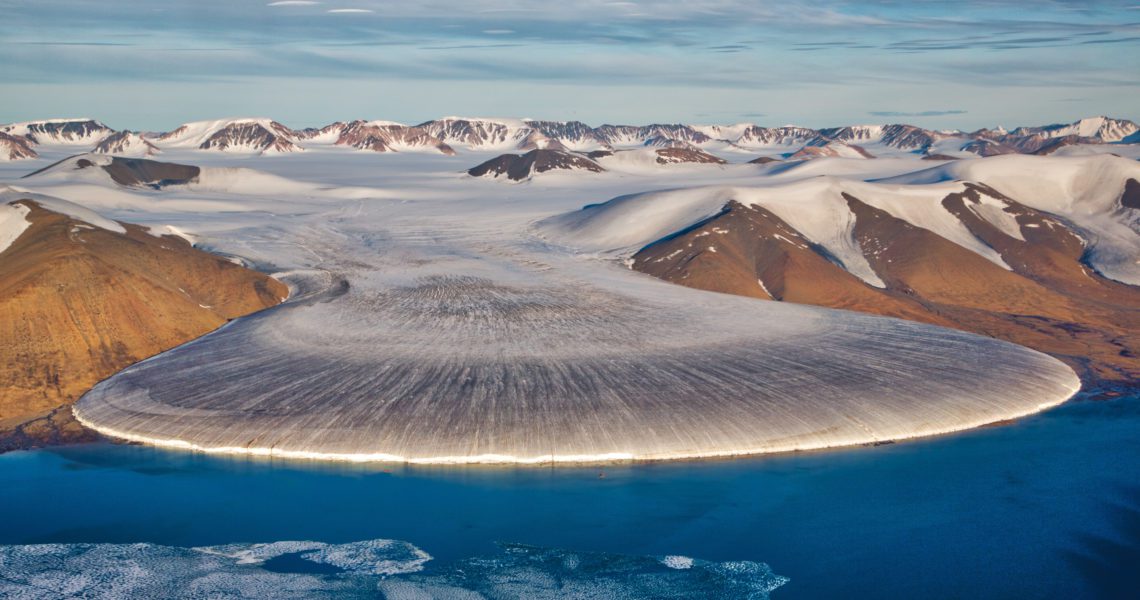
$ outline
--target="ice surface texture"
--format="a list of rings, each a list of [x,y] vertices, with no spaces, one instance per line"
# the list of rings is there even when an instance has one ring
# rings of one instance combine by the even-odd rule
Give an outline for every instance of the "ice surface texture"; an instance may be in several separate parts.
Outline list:
[[[448,157],[406,157],[380,162],[351,153],[307,153],[282,163],[260,158],[249,164],[295,172],[313,184],[253,171],[203,167],[201,183],[158,191],[126,189],[67,168],[20,180],[42,193],[83,199],[91,207],[194,233],[203,245],[284,271],[296,292],[288,302],[125,370],[97,386],[77,403],[75,413],[86,425],[118,438],[203,451],[320,459],[461,463],[472,462],[535,463],[725,456],[871,443],[954,431],[1025,415],[1066,400],[1080,385],[1072,370],[1045,355],[992,339],[908,322],[697,291],[632,272],[601,253],[567,251],[599,232],[578,231],[576,240],[555,240],[535,224],[593,201],[644,191],[651,184],[642,177],[553,177],[511,186],[449,172]],[[769,175],[741,164],[739,169],[654,177],[653,186],[700,188],[732,182],[731,189],[770,185],[811,189],[815,170]],[[863,166],[849,180],[905,171],[900,163],[884,170],[875,161],[856,161]],[[654,224],[639,216],[612,233],[622,240]],[[926,170],[930,165],[914,159],[905,168]],[[834,172],[849,163],[827,163]]]
[[[188,548],[142,544],[62,544],[0,546],[0,596],[14,600],[169,598],[404,598],[477,599],[494,598],[611,598],[619,600],[689,598],[766,600],[770,591],[788,582],[762,563],[744,561],[712,562],[679,557],[687,567],[677,567],[662,559],[507,545],[499,555],[467,559],[435,571],[420,573],[431,556],[409,543],[392,540],[373,540],[335,545],[318,542],[281,542]]]
[[[430,252],[404,247],[400,266],[294,279],[298,293],[284,305],[236,322],[204,338],[134,366],[99,384],[79,401],[75,412],[83,422],[117,437],[215,452],[243,452],[300,458],[424,462],[565,462],[625,459],[644,460],[748,454],[858,444],[948,432],[1034,412],[1068,398],[1080,384],[1071,370],[1051,357],[1004,342],[920,324],[810,307],[763,302],[685,289],[605,264],[549,254],[543,262],[527,255],[477,254],[436,244]]]

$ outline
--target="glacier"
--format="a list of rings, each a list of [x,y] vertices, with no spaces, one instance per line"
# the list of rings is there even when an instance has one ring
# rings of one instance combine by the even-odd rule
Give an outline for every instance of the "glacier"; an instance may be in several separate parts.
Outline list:
[[[461,170],[480,156],[372,155],[341,149],[236,161],[229,156],[171,149],[163,159],[203,166],[203,181],[159,190],[122,188],[66,166],[19,180],[19,192],[75,200],[99,214],[190,234],[198,245],[277,274],[294,291],[287,302],[135,365],[95,386],[73,408],[81,422],[114,438],[198,451],[287,458],[422,463],[500,463],[533,464],[716,457],[869,444],[951,432],[1038,412],[1068,399],[1081,385],[1073,371],[1056,359],[1012,344],[947,329],[847,312],[740,298],[688,289],[632,272],[610,254],[575,251],[542,235],[536,223],[590,203],[655,187],[768,186],[796,181],[797,173],[741,165],[605,174],[551,173],[517,185],[466,177]],[[877,166],[860,169],[841,159],[822,159],[854,182],[882,174]]]

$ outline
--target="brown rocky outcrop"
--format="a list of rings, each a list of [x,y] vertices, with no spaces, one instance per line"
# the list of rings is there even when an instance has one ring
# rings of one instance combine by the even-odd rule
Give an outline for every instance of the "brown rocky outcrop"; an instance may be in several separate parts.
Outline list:
[[[29,159],[38,157],[38,153],[32,148],[32,144],[30,140],[22,136],[12,135],[0,131],[0,159],[5,160],[16,160]]]
[[[535,174],[555,170],[569,170],[595,172],[602,172],[606,170],[586,156],[562,150],[546,149],[535,149],[522,155],[514,154],[505,154],[486,161],[468,170],[469,175],[479,177],[490,175],[494,177],[505,175],[508,179],[516,181],[524,180]]]
[[[726,160],[696,148],[688,148],[673,147],[669,148],[660,148],[655,151],[657,155],[656,162],[660,164],[689,163],[704,164],[727,164]]]
[[[131,364],[205,334],[229,320],[279,303],[288,293],[285,285],[267,276],[194,248],[180,237],[151,235],[145,228],[124,223],[126,234],[103,229],[46,209],[29,200],[21,200],[29,209],[29,226],[0,256],[0,340],[0,417],[0,449],[80,439],[87,435],[72,421],[67,406],[98,381]]]
[[[1056,356],[1073,366],[1084,378],[1126,384],[1140,382],[1140,288],[1106,279],[1083,263],[1084,243],[1061,220],[1016,202],[981,184],[967,184],[964,192],[947,196],[942,203],[973,235],[997,252],[1009,269],[928,230],[909,223],[844,192],[843,197],[855,218],[853,234],[870,266],[886,286],[879,289],[860,280],[780,218],[762,207],[729,202],[719,215],[644,248],[633,257],[633,269],[682,285],[718,292],[852,310],[907,319],[975,332],[1021,344]],[[1020,227],[1020,238],[982,218],[976,210],[983,197],[1001,202]],[[1140,190],[1140,183],[1129,183],[1121,203],[1134,201]]]

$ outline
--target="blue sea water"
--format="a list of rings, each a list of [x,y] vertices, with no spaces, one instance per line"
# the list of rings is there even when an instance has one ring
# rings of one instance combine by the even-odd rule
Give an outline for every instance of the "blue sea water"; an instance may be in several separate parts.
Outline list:
[[[470,572],[470,564],[511,565],[501,557],[526,556],[526,564],[584,564],[635,564],[637,573],[659,562],[637,557],[691,556],[703,565],[766,565],[789,580],[770,594],[774,598],[868,597],[995,598],[1060,597],[1132,597],[1140,587],[1140,397],[1103,401],[1078,400],[1016,423],[937,438],[875,447],[730,460],[575,468],[400,467],[288,462],[211,457],[136,446],[101,444],[0,455],[0,544],[150,543],[183,548],[299,539],[335,544],[380,539],[406,541],[434,557],[420,577]]]

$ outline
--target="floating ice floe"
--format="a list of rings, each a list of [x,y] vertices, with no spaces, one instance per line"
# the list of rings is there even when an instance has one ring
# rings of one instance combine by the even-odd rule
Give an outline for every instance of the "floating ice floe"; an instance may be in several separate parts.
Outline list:
[[[611,598],[622,600],[692,598],[762,600],[787,581],[762,563],[745,561],[719,562],[704,561],[678,557],[655,558],[581,552],[507,544],[499,554],[467,559],[425,571],[430,555],[409,543],[395,540],[374,540],[342,544],[299,541],[186,548],[148,544],[50,544],[0,547],[0,596],[12,600],[50,600],[79,597],[97,600],[131,598],[317,598],[392,598],[450,598],[463,599],[524,598],[540,600],[573,597]]]

